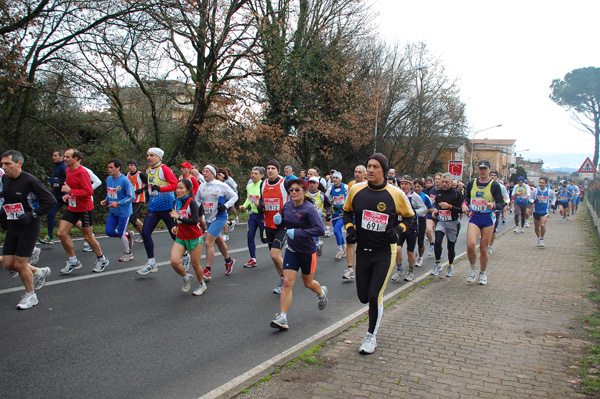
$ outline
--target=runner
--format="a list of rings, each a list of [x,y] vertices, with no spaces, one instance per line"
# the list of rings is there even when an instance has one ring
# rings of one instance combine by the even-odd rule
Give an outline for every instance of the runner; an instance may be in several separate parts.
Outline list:
[[[495,220],[494,211],[502,209],[505,205],[502,197],[502,193],[498,183],[493,180],[489,177],[490,163],[486,160],[481,160],[478,164],[479,177],[468,182],[466,189],[466,196],[462,206],[463,213],[469,214],[469,221],[467,229],[467,254],[471,265],[471,269],[467,278],[468,283],[475,281],[477,273],[477,260],[476,247],[478,238],[481,236],[480,245],[480,264],[481,270],[479,274],[479,284],[483,285],[487,284],[487,276],[486,271],[489,258],[488,249],[489,241],[493,232],[493,228]]]
[[[390,168],[388,171],[387,178],[392,177],[396,178],[396,170],[394,168]]]
[[[101,187],[102,182],[94,172],[90,169],[81,164],[81,165],[87,172],[89,176],[91,181],[92,189],[94,192],[100,185]],[[83,252],[91,252],[93,251],[91,246],[84,237],[83,247],[82,248]],[[81,230],[82,223],[80,219],[74,226]],[[91,198],[93,204],[93,194]],[[95,238],[95,235],[92,231],[92,234]]]
[[[489,244],[488,253],[490,256],[493,252],[492,245],[493,247],[497,233],[499,223],[501,216],[504,224],[504,214],[508,206],[506,206],[500,211],[495,212],[496,218],[494,226],[494,230]],[[505,204],[508,204],[510,201],[510,197],[504,185],[500,182],[499,182]],[[490,172],[490,176],[493,180],[498,182],[498,171],[493,170]]]
[[[427,215],[423,216],[418,216],[418,235],[417,239],[418,249],[418,253],[417,260],[415,264],[416,267],[420,267],[423,266],[423,256],[425,251],[425,247],[424,240],[426,232],[427,226]],[[415,179],[413,182],[413,186],[414,190],[421,198],[427,209],[427,214],[433,213],[434,209],[435,209],[431,200],[430,197],[423,192],[424,187],[424,183],[422,179]]]
[[[427,256],[433,256],[435,247],[434,236],[435,228],[437,221],[433,213],[428,213],[426,216],[426,222],[427,226],[426,233],[427,238],[430,244],[428,249]],[[423,191],[429,196],[432,203],[435,202],[437,190],[441,188],[441,173],[436,173],[431,181],[432,182],[426,182],[427,187]]]
[[[61,188],[66,179],[66,172],[67,166],[63,158],[64,152],[61,150],[55,150],[52,155],[52,160],[54,164],[53,171],[53,177],[49,178],[49,182],[52,187],[54,197],[57,201],[56,205],[47,213],[47,226],[48,234],[39,240],[39,243],[53,245],[54,243],[53,238],[55,223],[55,215],[65,204],[62,199]]]
[[[571,179],[571,189],[572,195],[570,203],[570,214],[573,215],[577,213],[580,195],[581,194],[580,190],[578,186],[573,179],[572,181]]]
[[[515,225],[514,234],[519,232],[524,233],[524,227],[527,216],[527,208],[529,203],[529,199],[531,192],[529,186],[524,183],[524,178],[520,175],[518,179],[518,184],[514,187],[512,195],[512,200],[514,204],[514,215]],[[519,229],[519,216],[521,220],[520,227]]]
[[[233,191],[230,186],[216,179],[217,171],[213,165],[207,164],[202,171],[205,183],[201,184],[196,196],[196,201],[202,206],[206,221],[207,228],[204,240],[204,244],[206,248],[206,267],[204,270],[204,280],[209,281],[212,277],[211,270],[215,255],[214,243],[216,243],[225,261],[225,275],[229,276],[232,272],[235,260],[229,256],[228,249],[221,233],[227,221],[227,212],[230,207],[234,206],[238,198],[237,193]]]
[[[273,159],[267,163],[266,170],[267,178],[263,183],[261,187],[261,195],[259,202],[258,210],[264,214],[265,231],[271,258],[280,277],[278,285],[273,289],[273,293],[280,294],[282,289],[284,280],[283,273],[283,259],[281,253],[286,240],[285,226],[283,224],[277,225],[273,222],[273,217],[277,214],[281,212],[283,205],[289,201],[289,196],[285,184],[285,179],[279,175],[280,165],[277,160]]]
[[[138,218],[140,216],[146,201],[146,192],[148,189],[148,178],[147,174],[137,169],[138,164],[136,160],[132,159],[128,161],[128,170],[127,177],[132,185],[135,193],[135,197],[132,203],[132,213],[130,217],[130,222],[136,231],[141,234],[143,227],[143,222]],[[144,242],[140,235],[140,237],[133,242],[141,243]],[[135,231],[131,230],[129,233],[133,236]]]
[[[110,261],[103,254],[100,245],[95,238],[93,234],[94,215],[94,206],[92,197],[93,193],[92,185],[89,173],[81,164],[83,156],[80,152],[74,149],[67,149],[64,154],[64,159],[68,165],[66,182],[60,190],[64,193],[63,200],[68,202],[67,210],[64,212],[58,228],[57,235],[61,241],[64,249],[68,256],[68,260],[65,267],[59,271],[63,274],[68,274],[83,267],[74,252],[73,242],[69,234],[71,228],[79,222],[81,222],[81,229],[84,239],[91,247],[97,258],[93,272],[103,272]]]
[[[109,175],[106,180],[107,192],[106,198],[100,202],[101,206],[109,206],[109,214],[106,222],[105,231],[106,235],[110,237],[120,237],[122,243],[124,248],[124,254],[118,261],[125,262],[131,261],[134,257],[131,251],[133,244],[133,232],[127,232],[127,228],[132,211],[132,202],[135,197],[134,191],[130,181],[125,175],[121,174],[122,162],[118,159],[111,159],[107,166]]]
[[[283,263],[283,272],[284,282],[280,298],[280,311],[269,325],[273,328],[277,328],[281,330],[288,330],[287,313],[292,301],[292,289],[299,270],[301,270],[304,286],[317,294],[319,311],[325,309],[328,301],[327,292],[327,287],[320,285],[318,281],[314,280],[314,274],[317,262],[316,248],[314,238],[320,236],[325,232],[321,217],[310,200],[306,200],[305,194],[306,186],[304,182],[299,179],[291,179],[289,183],[289,190],[291,197],[291,201],[285,203],[281,211],[273,216],[273,222],[277,225],[286,225],[286,234],[289,238],[288,245]]]
[[[351,279],[355,278],[354,265],[354,252],[355,245],[347,242],[346,245],[347,263],[348,267],[343,274],[342,279]],[[358,184],[366,184],[366,167],[363,165],[359,165],[355,167],[354,174],[354,180],[348,183],[348,190],[350,190],[353,185]]]
[[[563,181],[562,186],[558,191],[557,196],[557,203],[559,208],[559,212],[561,217],[561,223],[564,223],[565,219],[569,218],[571,194],[567,187],[566,181]]]
[[[314,176],[309,179],[308,186],[309,188],[305,195],[311,199],[319,214],[323,217],[325,217],[332,214],[332,204],[328,196],[325,195],[319,188],[319,179]],[[319,237],[315,237],[317,256],[321,256],[323,251],[324,243]]]
[[[194,278],[192,274],[187,274],[187,270],[181,262],[182,257],[187,251],[191,256],[191,263],[198,280],[198,285],[192,294],[197,296],[202,295],[206,289],[206,285],[203,280],[203,270],[200,265],[200,261],[202,254],[202,231],[198,225],[201,215],[200,208],[193,195],[193,183],[188,179],[183,179],[178,182],[176,190],[176,199],[170,215],[178,225],[172,228],[172,233],[176,235],[175,241],[171,250],[171,254],[170,258],[171,264],[176,273],[183,277],[183,281],[182,292],[187,293],[190,291],[192,282]]]
[[[537,246],[543,248],[545,247],[544,241],[544,237],[546,229],[546,224],[549,214],[550,205],[553,205],[556,200],[554,193],[554,191],[547,187],[547,177],[539,177],[539,187],[533,189],[530,197],[533,202],[533,212],[535,233],[538,238]]]
[[[396,249],[399,233],[406,231],[407,227],[412,225],[414,214],[410,205],[402,193],[388,185],[386,178],[388,166],[388,160],[382,153],[376,153],[369,157],[367,163],[367,176],[368,184],[354,184],[344,206],[344,222],[347,233],[347,242],[356,244],[356,279],[357,293],[360,303],[369,303],[369,326],[365,337],[359,349],[359,353],[368,354],[373,353],[376,347],[376,335],[379,327],[383,309],[383,293],[395,265]],[[398,224],[398,215],[403,216],[403,221]]]
[[[398,281],[402,279],[404,272],[402,251],[405,241],[406,246],[408,265],[408,272],[404,280],[411,282],[414,278],[414,268],[416,264],[415,248],[416,246],[419,232],[418,217],[425,217],[427,212],[427,208],[422,199],[417,193],[412,190],[412,179],[409,175],[405,175],[400,178],[401,190],[406,196],[416,217],[411,225],[407,225],[408,229],[399,235],[396,256],[397,271],[392,276],[392,281]]]
[[[192,166],[189,162],[184,162],[180,164],[179,165],[181,173],[181,174],[178,179],[179,181],[183,179],[187,179],[188,180],[192,183],[193,191],[194,198],[196,194],[200,184],[197,178],[195,177],[191,174]]]
[[[327,190],[326,195],[333,205],[332,223],[333,225],[337,246],[336,254],[334,258],[335,260],[339,260],[347,256],[346,244],[343,232],[343,206],[348,195],[348,186],[342,182],[342,173],[335,171],[331,179],[333,184]]]
[[[289,165],[288,165],[284,167],[284,176],[285,180],[289,181],[297,178],[294,174],[293,167]]]
[[[146,172],[148,177],[148,193],[149,197],[148,208],[148,212],[145,218],[141,234],[148,260],[145,266],[135,272],[139,275],[146,275],[152,273],[159,272],[156,264],[152,234],[161,219],[165,224],[173,240],[177,238],[172,232],[175,223],[170,214],[175,198],[174,193],[178,181],[171,169],[162,163],[162,158],[164,154],[163,150],[157,147],[148,148],[146,161],[147,160],[149,166]]]
[[[244,264],[245,268],[257,267],[255,236],[258,228],[261,242],[267,243],[267,239],[264,235],[264,215],[259,212],[257,206],[259,202],[262,182],[260,175],[261,168],[258,166],[254,166],[251,171],[251,180],[252,184],[249,184],[246,189],[247,193],[247,198],[243,205],[239,205],[240,212],[249,209],[250,211],[247,228],[247,244],[250,255],[249,261]]]
[[[325,193],[327,190],[328,185],[327,181],[323,178],[319,176],[319,170],[317,166],[307,170],[307,175],[309,179],[314,176],[319,179],[319,189]],[[331,237],[331,214],[327,214],[325,218],[325,232],[324,237]]]
[[[459,231],[460,217],[462,210],[463,197],[459,190],[451,186],[452,175],[447,172],[442,175],[441,183],[441,187],[438,191],[437,189],[434,214],[438,220],[435,233],[435,267],[430,273],[436,277],[442,270],[441,264],[442,246],[444,236],[446,236],[447,242],[448,258],[447,277],[453,277],[453,264],[455,257],[455,246]]]
[[[40,181],[30,174],[22,170],[24,159],[20,151],[10,150],[3,153],[0,160],[1,166],[5,173],[1,178],[3,203],[0,209],[0,216],[6,228],[6,234],[3,249],[3,256],[1,260],[4,269],[18,272],[20,276],[26,291],[17,305],[17,309],[28,309],[38,304],[38,299],[34,289],[38,290],[43,287],[46,279],[51,273],[50,268],[37,268],[27,264],[32,253],[41,230],[41,221],[40,217],[50,211],[56,204],[56,200],[50,192]]]
[[[238,195],[237,184],[230,176],[227,168],[217,168],[217,179],[227,185]],[[231,221],[227,220],[227,221],[223,229],[222,235],[224,241],[229,241],[229,232],[232,232],[234,230],[236,223],[239,223],[239,219],[234,205],[228,209],[228,213],[234,213],[235,220]]]

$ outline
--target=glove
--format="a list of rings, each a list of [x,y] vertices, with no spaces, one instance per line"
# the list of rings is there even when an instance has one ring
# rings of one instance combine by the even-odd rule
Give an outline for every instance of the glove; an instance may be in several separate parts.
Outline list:
[[[218,214],[219,213],[228,211],[227,210],[227,208],[224,204],[220,204],[217,209]]]
[[[405,224],[403,223],[399,223],[397,227],[398,231],[401,233],[403,233],[407,231],[407,228]]]
[[[295,231],[295,229],[291,228],[293,229],[287,229],[286,233],[290,239],[294,239]]]
[[[144,192],[144,188],[139,188],[141,189],[135,190],[135,194],[140,194]]]
[[[325,219],[327,222],[331,221],[332,217],[332,214],[328,212],[327,214],[326,212]]]
[[[346,229],[347,234],[346,235],[346,242],[349,244],[355,244],[357,241],[357,234],[355,228],[352,226]]]
[[[281,224],[282,221],[282,217],[280,213],[278,213],[274,215],[273,218],[274,223],[277,225]]]
[[[151,190],[151,195],[155,196],[159,194],[157,193],[160,193],[160,187],[158,185],[154,185],[154,184],[150,186]]]
[[[35,218],[33,212],[27,212],[20,216],[17,220],[19,223],[20,224],[28,224],[32,223]]]

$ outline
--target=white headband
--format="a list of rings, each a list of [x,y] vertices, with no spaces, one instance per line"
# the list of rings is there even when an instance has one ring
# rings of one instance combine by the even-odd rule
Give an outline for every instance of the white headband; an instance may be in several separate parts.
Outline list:
[[[153,147],[148,149],[148,152],[151,153],[155,154],[157,156],[162,159],[164,154],[164,151],[161,149],[157,147]]]

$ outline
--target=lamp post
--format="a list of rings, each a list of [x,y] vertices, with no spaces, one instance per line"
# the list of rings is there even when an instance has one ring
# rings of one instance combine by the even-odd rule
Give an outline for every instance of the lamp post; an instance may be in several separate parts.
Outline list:
[[[377,151],[377,134],[378,128],[377,130],[378,124],[378,106],[379,102],[377,102],[376,107],[376,113],[374,131],[374,149],[373,153],[375,154]],[[406,70],[403,72],[408,72],[421,71],[425,70],[429,67],[427,66],[420,66],[415,68]]]
[[[481,132],[495,128],[501,127],[502,125],[503,124],[499,124],[494,126],[493,126],[474,132],[471,139],[471,147],[470,166],[470,177],[474,176],[473,175],[473,158],[474,146],[474,142],[473,142],[476,135]]]

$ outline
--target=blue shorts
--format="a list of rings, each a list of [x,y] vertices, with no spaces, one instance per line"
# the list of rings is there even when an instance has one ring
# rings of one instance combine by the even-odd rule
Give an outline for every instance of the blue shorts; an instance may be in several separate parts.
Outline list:
[[[218,237],[221,233],[223,229],[227,222],[227,219],[217,219],[211,223],[207,223],[207,233],[210,234],[215,237]]]
[[[307,275],[312,274],[315,272],[317,260],[317,256],[316,252],[312,253],[304,253],[294,252],[288,249],[285,253],[283,263],[283,270],[293,270],[297,272],[301,269],[303,275]]]
[[[472,212],[470,217],[469,222],[477,226],[481,229],[488,227],[494,226],[496,219],[494,212],[488,213],[478,213]]]

